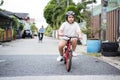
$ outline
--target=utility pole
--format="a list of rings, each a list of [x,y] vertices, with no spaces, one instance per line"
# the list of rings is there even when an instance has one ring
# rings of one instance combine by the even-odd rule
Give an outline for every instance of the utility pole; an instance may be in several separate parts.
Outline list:
[[[102,40],[106,40],[106,30],[107,24],[106,26],[107,20],[107,12],[108,0],[101,0],[102,5],[101,16],[101,25],[103,30],[102,31],[102,38],[101,36]]]
[[[93,28],[94,24],[93,26],[94,22],[94,18],[93,13],[93,6],[94,8],[93,3],[92,1],[92,5],[91,8],[92,6],[91,17],[92,21],[91,22],[92,27],[91,28],[91,35],[92,33],[91,38],[94,37],[93,34]]]

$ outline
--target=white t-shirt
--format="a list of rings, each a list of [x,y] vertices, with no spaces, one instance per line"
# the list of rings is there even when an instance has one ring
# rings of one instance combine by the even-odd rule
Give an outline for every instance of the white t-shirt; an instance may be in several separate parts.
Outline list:
[[[60,27],[60,31],[61,29],[64,35],[73,36],[78,36],[78,32],[80,32],[80,28],[77,22],[75,22],[72,24],[71,24],[66,21],[67,22],[64,22]]]

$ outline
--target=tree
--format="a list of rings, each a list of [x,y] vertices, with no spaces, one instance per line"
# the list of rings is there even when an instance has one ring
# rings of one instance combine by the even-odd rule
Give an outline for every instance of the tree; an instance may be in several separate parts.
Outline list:
[[[15,40],[17,32],[16,30],[20,27],[19,26],[20,24],[18,18],[17,18],[14,16],[9,16],[11,17],[13,21],[12,22],[13,33],[13,37]]]
[[[12,27],[15,29],[17,29],[18,28],[20,24],[18,18],[17,18],[14,16],[9,16],[13,19],[12,23]]]
[[[91,14],[92,16],[91,12],[86,10],[87,6],[87,4],[97,3],[96,2],[96,0],[87,1],[85,0],[83,2],[83,6],[82,4],[83,8],[83,12],[81,14],[82,19],[81,17],[81,19],[85,21],[86,21],[86,28],[83,28],[81,29],[83,33],[85,33],[87,36],[87,38],[94,38],[96,36],[93,36],[102,30],[101,28],[94,30],[92,29],[91,20]]]
[[[35,23],[32,23],[31,26],[32,33],[38,32],[38,28],[36,27]]]
[[[65,14],[64,16],[67,5],[68,7],[67,2],[68,0],[59,0],[59,4],[57,1],[58,0],[51,0],[47,5],[44,10],[44,16],[46,20],[47,23],[54,29],[58,29],[61,23],[61,22],[65,21]],[[69,0],[69,4],[69,5],[73,5],[74,4],[75,5],[72,0]]]
[[[87,6],[87,4],[90,4],[97,1],[95,0],[88,0],[90,1],[86,0],[82,0],[82,3],[78,3],[76,6],[75,3],[74,4],[73,0],[59,0],[57,3],[57,0],[50,0],[50,1],[46,6],[44,9],[44,16],[46,20],[47,23],[54,29],[58,29],[63,21],[65,21],[65,15],[66,11],[71,10],[73,10],[75,12],[76,16],[76,21],[78,22],[82,22],[82,21],[87,19],[88,18],[88,14],[86,10]],[[83,10],[83,13],[80,13],[81,10]],[[69,5],[68,3],[69,1]]]
[[[20,23],[19,28],[21,32],[23,30],[25,25],[22,23]]]
[[[48,26],[45,30],[45,35],[48,36],[52,36],[52,30],[53,30],[51,26]]]
[[[61,22],[61,14],[64,12],[62,10],[64,9],[60,6],[59,6],[55,8],[54,11],[55,12],[52,16],[52,19],[54,27],[52,28],[57,29]]]
[[[0,1],[0,6],[2,6],[4,2],[3,0]]]
[[[49,25],[53,26],[52,15],[54,13],[53,9],[54,9],[56,5],[54,0],[51,0],[46,6],[44,9],[44,16],[46,20],[46,21]]]

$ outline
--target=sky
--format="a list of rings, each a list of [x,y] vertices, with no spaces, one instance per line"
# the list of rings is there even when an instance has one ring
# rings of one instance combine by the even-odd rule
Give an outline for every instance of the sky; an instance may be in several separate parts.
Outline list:
[[[4,0],[4,4],[1,6],[0,7],[0,8],[5,9],[12,12],[28,13],[29,13],[30,18],[35,18],[35,21],[36,25],[38,28],[42,26],[42,25],[46,27],[47,25],[47,24],[44,18],[43,13],[44,8],[50,0]],[[77,3],[78,2],[81,0],[72,0]],[[101,0],[96,0],[99,1],[98,3],[100,3]]]

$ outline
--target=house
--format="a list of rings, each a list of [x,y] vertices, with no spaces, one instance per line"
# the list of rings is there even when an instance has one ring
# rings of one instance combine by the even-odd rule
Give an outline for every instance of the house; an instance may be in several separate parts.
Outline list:
[[[30,26],[28,24],[29,23],[29,20],[30,18],[29,18],[29,14],[28,13],[14,13],[14,16],[18,18],[20,23],[24,24],[24,29],[30,29]],[[23,34],[23,30],[21,30],[19,28],[16,30],[17,31],[16,38],[21,38]],[[27,25],[28,25],[28,26]]]
[[[119,36],[120,38],[120,7],[119,9],[120,4],[120,0],[112,0],[108,1],[108,6],[106,8],[106,27],[103,28],[105,28],[104,31],[102,31],[95,35],[95,38],[100,38],[98,39],[106,40],[114,42],[118,39]],[[102,15],[104,15],[100,13],[102,13],[102,4],[97,6],[93,9],[93,15],[91,19],[92,24],[91,24],[93,28],[91,29],[95,30],[94,29],[102,27],[103,29],[102,22]]]
[[[4,29],[4,33],[2,37],[1,36],[0,41],[3,41],[1,42],[6,41],[11,41],[13,38],[13,33],[14,35],[13,28],[13,18],[10,16],[13,16],[17,17],[20,23],[26,23],[29,18],[28,15],[30,14],[26,13],[14,13],[9,11],[1,10],[0,13],[0,28]],[[17,32],[16,37],[17,38],[21,38],[21,32],[18,25],[16,31]]]
[[[25,20],[29,18],[28,14],[29,15],[28,13],[14,13],[14,17],[15,15],[18,19],[23,20]]]
[[[12,18],[10,18],[8,14],[13,14],[5,11],[0,11],[0,28],[4,29],[3,35],[4,36],[0,37],[0,41],[3,41],[1,42],[6,41],[11,41],[12,39]]]

